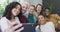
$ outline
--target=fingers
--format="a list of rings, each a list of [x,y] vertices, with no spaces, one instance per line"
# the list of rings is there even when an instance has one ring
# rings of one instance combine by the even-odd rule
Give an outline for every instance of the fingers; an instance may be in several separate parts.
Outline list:
[[[18,25],[17,25],[12,28],[13,30],[18,28],[19,27],[23,26],[22,25],[22,24]]]
[[[24,29],[22,24],[16,23],[15,21],[15,23],[11,25],[10,30],[13,31],[17,30],[20,31]]]
[[[17,25],[19,24],[15,22],[16,23],[11,24],[11,27],[9,28],[12,28]]]
[[[14,32],[20,32],[25,28],[23,27],[22,27],[18,30]]]
[[[20,28],[21,28],[21,30],[23,30],[23,27],[22,27],[23,25],[22,24],[18,24],[19,25],[13,26],[12,28],[10,28],[10,30],[15,31],[15,30],[18,30],[19,31]],[[21,27],[22,27],[22,28]]]
[[[10,28],[12,28],[16,26],[17,25],[22,26],[22,24],[16,23],[16,22],[12,24]]]

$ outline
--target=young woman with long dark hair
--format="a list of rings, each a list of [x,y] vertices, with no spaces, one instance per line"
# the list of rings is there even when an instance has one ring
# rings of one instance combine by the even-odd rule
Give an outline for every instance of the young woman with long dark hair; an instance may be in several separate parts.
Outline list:
[[[20,31],[24,29],[17,16],[20,12],[21,11],[21,7],[20,3],[16,2],[11,2],[13,3],[8,4],[5,9],[5,11],[3,15],[3,16],[0,21],[1,23],[0,22],[2,32],[22,32]]]

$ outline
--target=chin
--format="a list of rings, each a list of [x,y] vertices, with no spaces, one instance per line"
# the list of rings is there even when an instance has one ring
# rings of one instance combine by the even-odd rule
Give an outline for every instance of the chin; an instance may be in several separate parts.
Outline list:
[[[13,15],[16,16],[18,15]]]
[[[41,23],[42,26],[44,23]]]

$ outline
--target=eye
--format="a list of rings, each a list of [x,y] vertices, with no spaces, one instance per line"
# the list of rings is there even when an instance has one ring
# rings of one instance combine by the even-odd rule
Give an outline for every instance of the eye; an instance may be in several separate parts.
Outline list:
[[[17,9],[16,7],[15,9]]]

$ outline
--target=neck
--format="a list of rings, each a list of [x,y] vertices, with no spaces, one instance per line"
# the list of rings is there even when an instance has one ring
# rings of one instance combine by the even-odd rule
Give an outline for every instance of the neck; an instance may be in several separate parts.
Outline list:
[[[14,19],[16,18],[12,16],[11,20],[12,19]]]
[[[40,15],[40,13],[37,13],[37,15]]]
[[[28,15],[34,15],[32,14],[28,13],[30,14]]]
[[[11,16],[11,21],[10,19],[11,22],[15,21],[15,17],[13,16]]]

